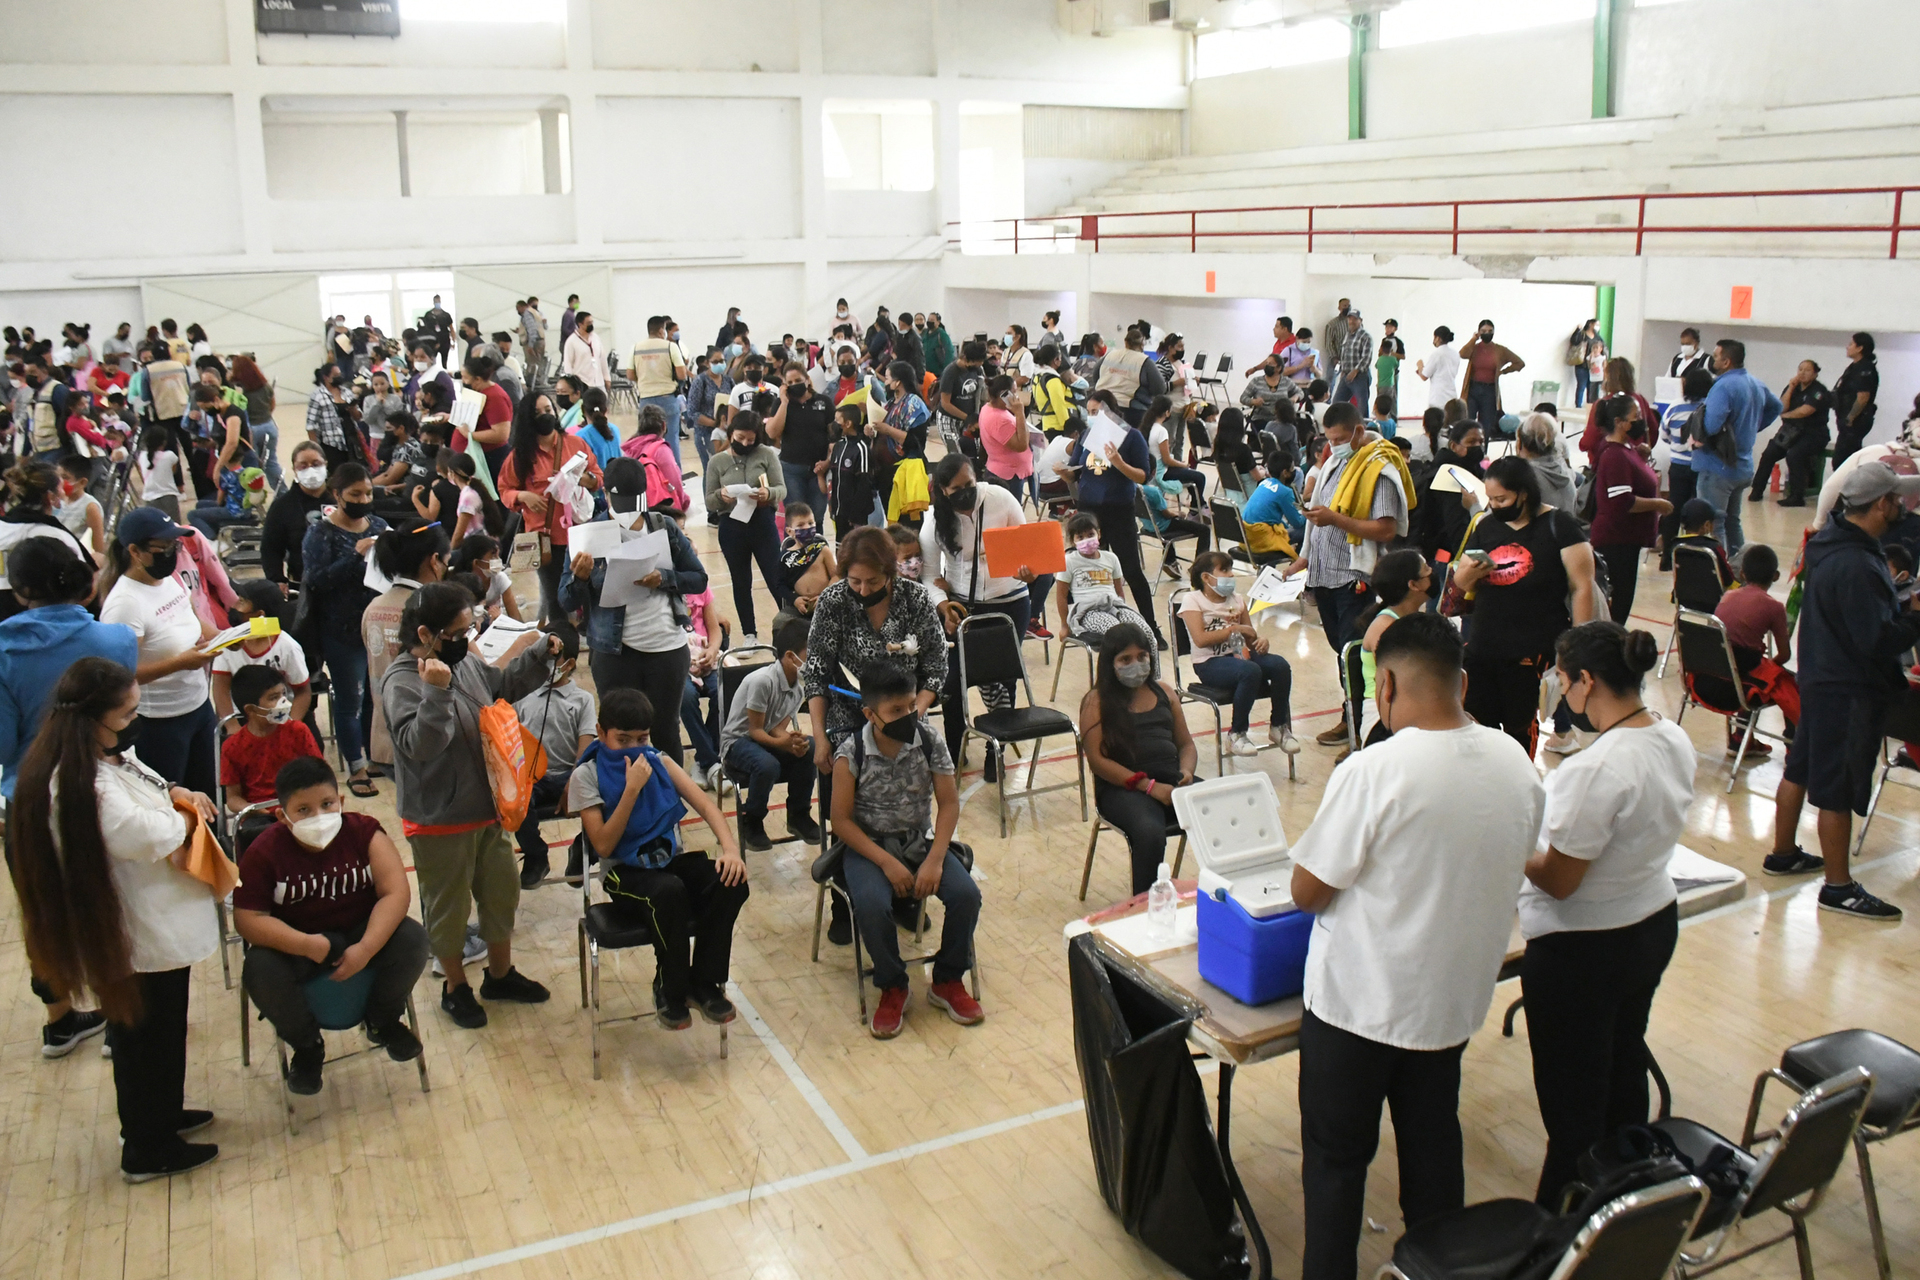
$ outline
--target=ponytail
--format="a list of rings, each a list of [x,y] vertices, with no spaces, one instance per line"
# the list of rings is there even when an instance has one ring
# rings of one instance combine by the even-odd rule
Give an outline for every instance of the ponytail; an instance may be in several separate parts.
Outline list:
[[[1658,664],[1661,646],[1650,633],[1644,630],[1631,631],[1609,620],[1597,620],[1570,629],[1561,635],[1556,646],[1556,658],[1559,666],[1571,677],[1586,671],[1618,696],[1631,696],[1641,693],[1645,674]]]

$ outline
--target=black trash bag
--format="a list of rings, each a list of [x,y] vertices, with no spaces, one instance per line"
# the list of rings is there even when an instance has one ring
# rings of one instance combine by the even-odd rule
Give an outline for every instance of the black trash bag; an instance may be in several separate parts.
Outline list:
[[[1207,1100],[1186,1043],[1190,1019],[1101,957],[1089,935],[1070,943],[1069,958],[1076,1055],[1079,1064],[1092,1153],[1102,1195],[1131,1235],[1192,1280],[1232,1280],[1249,1275],[1246,1243],[1213,1130]]]

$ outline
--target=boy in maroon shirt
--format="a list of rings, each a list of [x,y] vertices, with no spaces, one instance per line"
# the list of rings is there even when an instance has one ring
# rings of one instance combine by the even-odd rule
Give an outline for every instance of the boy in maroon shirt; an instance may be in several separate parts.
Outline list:
[[[418,1057],[422,1044],[401,1019],[409,992],[426,966],[429,946],[424,926],[409,916],[410,890],[398,852],[375,818],[342,811],[336,774],[322,758],[301,756],[282,767],[275,782],[282,818],[250,844],[240,863],[241,884],[233,894],[235,927],[248,944],[242,981],[249,996],[294,1051],[286,1076],[290,1092],[317,1094],[327,1050],[303,987],[317,977],[343,981],[368,968],[375,974],[365,1010],[365,1033],[396,1062]]]

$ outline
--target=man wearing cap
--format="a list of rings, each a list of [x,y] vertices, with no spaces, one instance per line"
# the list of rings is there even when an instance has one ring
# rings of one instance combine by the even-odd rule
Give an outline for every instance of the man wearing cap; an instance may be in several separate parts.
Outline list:
[[[1361,312],[1356,307],[1345,310],[1344,324],[1333,335],[1337,341],[1338,376],[1332,398],[1333,403],[1348,402],[1355,404],[1364,416],[1370,409],[1371,374],[1374,346],[1370,333],[1363,326]]]
[[[1857,467],[1844,479],[1832,518],[1806,545],[1798,662],[1801,714],[1777,790],[1774,850],[1762,863],[1768,875],[1796,875],[1824,869],[1826,879],[1818,897],[1820,909],[1872,920],[1899,920],[1900,910],[1869,893],[1852,879],[1849,863],[1852,814],[1868,811],[1887,709],[1893,699],[1912,696],[1898,656],[1920,641],[1920,607],[1898,598],[1879,541],[1905,514],[1905,500],[1920,494],[1920,477],[1900,475],[1877,461]],[[1797,843],[1798,820],[1808,800],[1818,812],[1819,858],[1806,853]]]

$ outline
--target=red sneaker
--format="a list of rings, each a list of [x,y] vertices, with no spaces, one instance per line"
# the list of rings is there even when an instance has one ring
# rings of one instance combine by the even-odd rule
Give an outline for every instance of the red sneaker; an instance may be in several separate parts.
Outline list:
[[[960,980],[933,984],[929,991],[928,999],[930,1004],[945,1011],[952,1020],[963,1025],[976,1025],[984,1020],[984,1011]]]
[[[908,987],[884,989],[870,1020],[870,1033],[876,1039],[890,1039],[898,1035],[902,1029],[904,1010],[908,995]]]
[[[1026,632],[1027,636],[1035,638],[1046,639],[1053,639],[1053,633],[1039,620],[1029,620]]]

